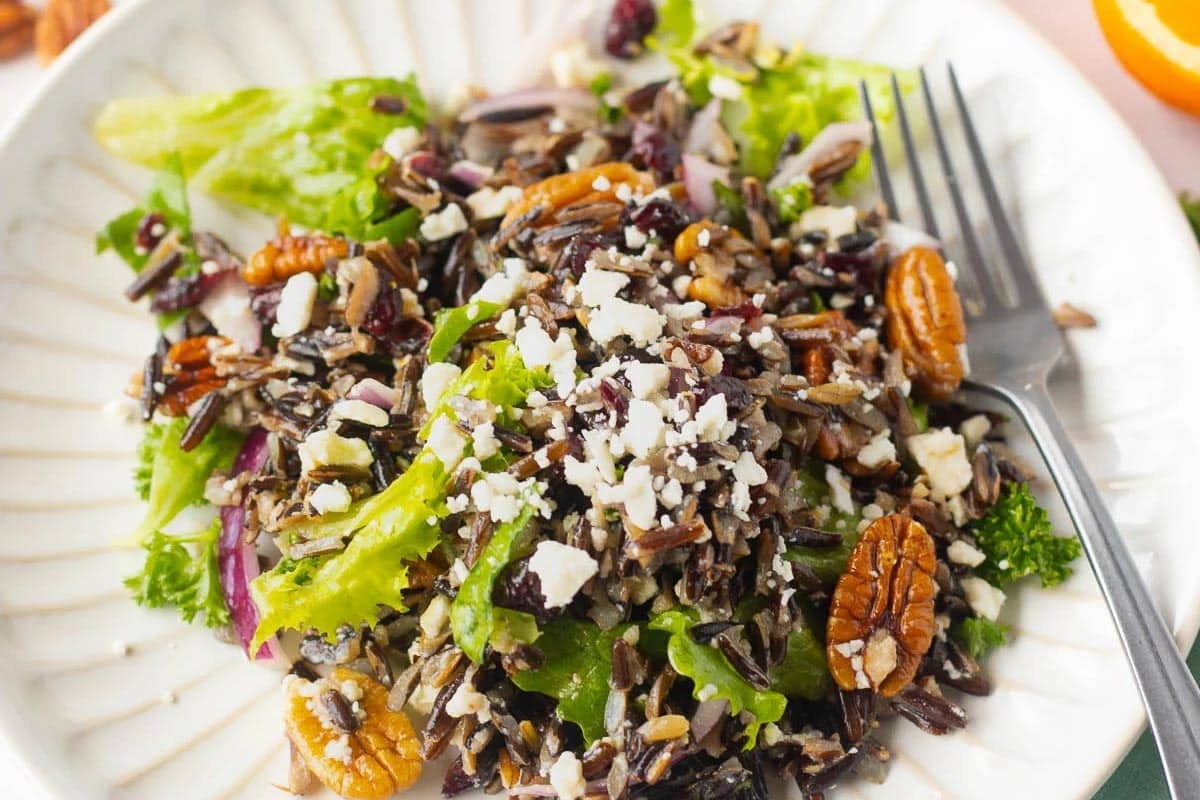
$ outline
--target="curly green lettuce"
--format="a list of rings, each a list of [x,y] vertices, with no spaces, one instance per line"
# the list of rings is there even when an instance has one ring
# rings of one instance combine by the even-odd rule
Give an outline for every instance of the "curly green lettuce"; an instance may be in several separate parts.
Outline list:
[[[127,544],[141,544],[162,529],[183,510],[189,506],[203,501],[205,484],[214,471],[230,469],[242,443],[243,435],[220,426],[215,426],[196,447],[189,451],[180,450],[179,443],[188,419],[180,417],[147,426],[139,452],[139,461],[134,474],[135,489],[148,504],[145,515],[137,528],[128,538]]]
[[[522,544],[522,538],[534,514],[534,505],[526,504],[514,520],[498,525],[484,549],[466,577],[452,603],[450,613],[450,623],[454,641],[473,662],[481,662],[487,645],[496,627],[496,609],[491,601],[496,578],[514,557]]]
[[[444,361],[454,347],[469,330],[478,324],[491,319],[504,309],[500,304],[483,300],[472,300],[464,306],[440,309],[435,316],[433,333],[428,346],[428,362],[433,363]]]
[[[857,514],[848,514],[831,507],[830,490],[826,481],[807,470],[797,470],[794,474],[795,479],[785,486],[785,491],[797,492],[805,507],[812,509],[824,506],[830,508],[829,516],[821,527],[825,530],[842,534],[842,542],[834,547],[790,546],[784,556],[787,560],[811,567],[822,582],[832,585],[842,573],[851,552],[859,537],[857,530],[861,517]]]
[[[93,127],[96,138],[106,149],[128,160],[155,168],[162,167],[176,151],[195,186],[220,198],[315,228],[325,228],[333,216],[345,211],[345,203],[361,202],[373,189],[360,181],[375,176],[368,159],[395,127],[424,127],[428,108],[413,76],[401,79],[378,77],[349,78],[285,89],[250,88],[227,94],[118,99],[109,103],[100,112]],[[373,111],[371,100],[380,94],[401,99],[406,109],[400,115]]]
[[[1059,537],[1053,533],[1048,514],[1037,503],[1026,484],[1010,484],[1001,497],[981,518],[970,525],[970,532],[987,559],[975,569],[978,575],[1000,588],[1028,575],[1038,575],[1043,586],[1050,587],[1062,582],[1072,574],[1071,563],[1081,555],[1081,543],[1074,537]]]
[[[520,689],[547,695],[557,700],[556,710],[561,719],[578,725],[588,746],[605,735],[604,710],[609,691],[612,645],[630,626],[620,625],[606,631],[599,628],[594,622],[561,618],[546,625],[537,643],[545,658],[540,668],[515,673],[511,678]]]
[[[174,607],[183,619],[190,623],[198,616],[202,617],[205,625],[214,629],[230,624],[230,616],[223,593],[217,557],[217,546],[221,528],[218,519],[204,530],[192,535],[176,536],[155,532],[143,545],[146,555],[142,570],[124,581],[138,604],[151,608]]]
[[[1008,627],[983,617],[968,617],[955,624],[950,631],[950,636],[970,655],[978,661],[992,650],[1007,644]]]
[[[743,678],[719,650],[709,645],[696,642],[690,635],[690,629],[696,622],[690,614],[680,611],[669,611],[652,618],[648,625],[651,630],[663,631],[670,634],[667,646],[668,659],[674,671],[693,681],[693,694],[697,699],[704,697],[728,700],[730,715],[736,717],[744,711],[749,712],[750,719],[745,729],[747,740],[744,750],[753,749],[761,726],[780,720],[786,708],[787,700],[782,692],[757,689]]]

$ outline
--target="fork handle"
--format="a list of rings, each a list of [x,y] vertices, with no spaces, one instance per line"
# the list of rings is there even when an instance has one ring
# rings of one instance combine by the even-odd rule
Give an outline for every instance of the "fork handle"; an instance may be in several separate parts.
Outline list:
[[[1157,609],[1114,522],[1064,430],[1044,385],[1027,385],[1018,390],[989,387],[1012,405],[1028,426],[1065,503],[1114,620],[1155,737],[1172,797],[1178,800],[1200,798],[1200,691],[1171,633]]]

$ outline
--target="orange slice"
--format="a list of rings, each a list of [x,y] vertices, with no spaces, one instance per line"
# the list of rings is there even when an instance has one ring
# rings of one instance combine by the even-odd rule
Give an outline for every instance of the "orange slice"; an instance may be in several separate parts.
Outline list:
[[[1100,25],[1110,45],[1126,69],[1150,90],[1166,102],[1195,115],[1200,115],[1200,0],[1093,0]]]

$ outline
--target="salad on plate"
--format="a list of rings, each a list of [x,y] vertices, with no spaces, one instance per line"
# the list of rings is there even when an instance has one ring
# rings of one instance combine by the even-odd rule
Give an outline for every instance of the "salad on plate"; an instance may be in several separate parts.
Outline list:
[[[553,53],[546,85],[497,96],[469,90],[459,103],[427,101],[414,78],[355,77],[291,89],[245,89],[231,94],[114,100],[96,118],[95,135],[110,152],[158,170],[144,202],[103,226],[97,241],[135,271],[125,295],[157,316],[160,337],[129,385],[146,427],[134,480],[146,517],[123,541],[144,551],[144,567],[126,582],[138,604],[171,609],[282,672],[292,792],[324,785],[345,798],[386,798],[409,787],[437,759],[446,797],[476,788],[523,797],[765,797],[777,777],[815,799],[850,774],[881,782],[890,756],[875,734],[896,715],[937,736],[968,725],[957,695],[989,693],[980,659],[1007,639],[998,617],[1009,585],[1032,574],[1050,586],[1069,576],[1079,543],[1056,536],[1028,488],[1033,473],[1004,443],[1002,415],[969,407],[956,392],[970,365],[954,269],[932,237],[889,221],[886,208],[847,204],[864,187],[872,128],[859,118],[859,80],[888,119],[887,69],[769,45],[752,23],[731,23],[700,36],[689,1],[619,0],[605,31],[606,57],[575,40]],[[194,190],[277,217],[276,231],[253,252],[239,253],[193,221],[187,193]],[[621,59],[660,58],[661,80],[628,83]]]

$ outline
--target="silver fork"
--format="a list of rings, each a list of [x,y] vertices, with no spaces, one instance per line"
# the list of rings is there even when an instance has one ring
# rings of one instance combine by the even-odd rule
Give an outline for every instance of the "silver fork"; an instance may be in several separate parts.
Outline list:
[[[952,92],[977,177],[999,242],[1002,259],[989,271],[967,212],[960,183],[945,140],[924,69],[920,73],[921,90],[939,160],[961,234],[968,277],[982,303],[967,303],[968,341],[972,375],[965,385],[1005,400],[1028,426],[1072,519],[1113,618],[1156,739],[1172,798],[1184,800],[1200,799],[1200,691],[1157,609],[1119,532],[1057,416],[1046,387],[1047,376],[1062,354],[1063,341],[1003,208],[952,65],[948,69]],[[893,74],[892,86],[901,136],[926,231],[940,238],[901,90]],[[893,216],[898,208],[865,82],[859,86],[863,104],[874,133],[872,155],[880,191]]]

